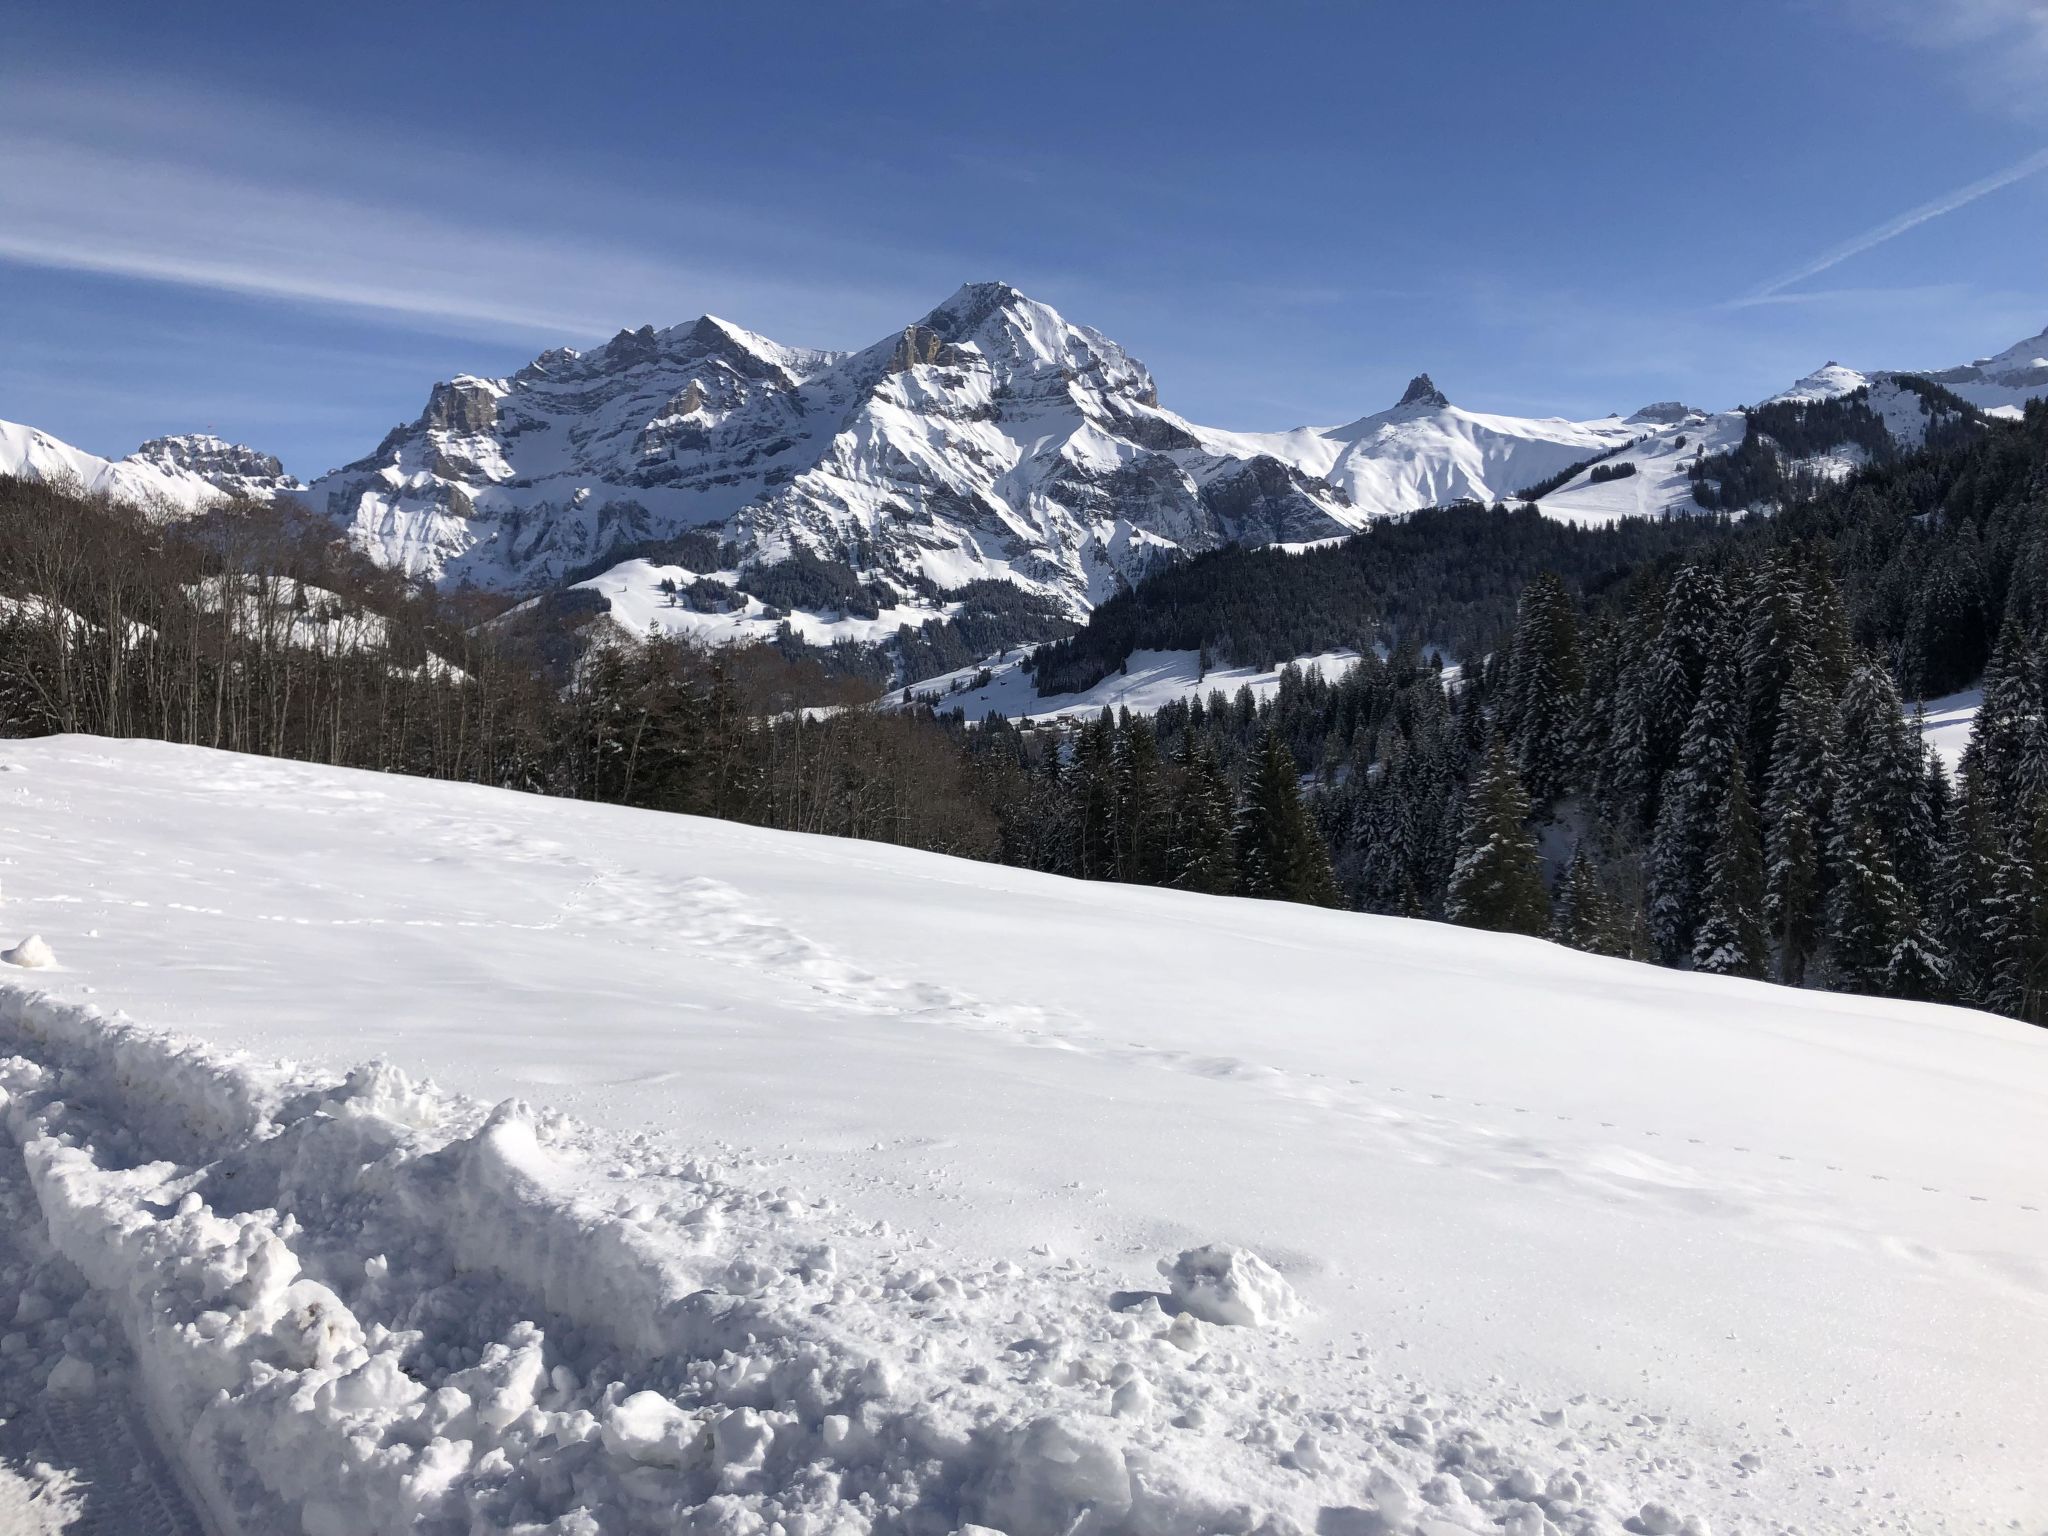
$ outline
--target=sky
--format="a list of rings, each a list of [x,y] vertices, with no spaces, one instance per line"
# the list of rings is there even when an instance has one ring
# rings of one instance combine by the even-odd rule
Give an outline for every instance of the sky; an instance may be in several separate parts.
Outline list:
[[[163,431],[208,430],[267,449],[307,478],[363,454],[454,373],[504,374],[545,348],[715,313],[786,343],[858,348],[918,318],[966,281],[1004,279],[1118,340],[1152,368],[1167,406],[1208,424],[1255,430],[1346,421],[1391,404],[1419,370],[1471,409],[1587,417],[1672,397],[1715,408],[1758,399],[1825,362],[1931,369],[1997,351],[2048,326],[2048,0],[1719,0],[1712,6],[1316,3],[1101,0],[756,0],[745,6],[494,4],[71,4],[0,9],[0,413],[112,457]]]

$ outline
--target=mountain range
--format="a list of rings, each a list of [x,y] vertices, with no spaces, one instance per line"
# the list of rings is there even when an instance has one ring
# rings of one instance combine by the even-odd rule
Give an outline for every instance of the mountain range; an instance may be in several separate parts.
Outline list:
[[[362,457],[303,486],[273,457],[208,436],[159,437],[118,462],[96,458],[31,428],[0,422],[0,473],[73,479],[85,489],[185,513],[226,497],[297,497],[378,562],[439,585],[526,595],[602,576],[615,594],[627,573],[664,570],[682,536],[712,528],[722,571],[760,569],[801,553],[850,566],[876,592],[937,612],[946,593],[985,577],[1013,582],[1079,615],[1161,559],[1231,543],[1296,544],[1343,536],[1376,518],[1459,500],[1539,496],[1546,513],[1588,521],[1690,508],[1694,460],[1741,444],[1748,418],[1666,402],[1589,422],[1465,411],[1421,374],[1394,404],[1341,426],[1247,433],[1199,425],[1163,407],[1150,371],[1114,341],[1002,283],[970,284],[899,331],[851,354],[783,345],[711,316],[666,329],[623,330],[594,350],[551,349],[506,378],[461,376],[433,387],[423,411]],[[1987,359],[1921,374],[1979,409],[2006,415],[2048,389],[2048,330]],[[1898,384],[1901,373],[1827,365],[1772,400],[1833,400],[1860,391],[1896,443],[1915,447],[1927,431],[1928,395]],[[1814,457],[1819,472],[1846,471],[1861,449]]]

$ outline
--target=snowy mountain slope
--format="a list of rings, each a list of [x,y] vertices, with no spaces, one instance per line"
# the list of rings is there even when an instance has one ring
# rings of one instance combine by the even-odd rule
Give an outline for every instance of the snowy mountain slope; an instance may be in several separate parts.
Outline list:
[[[1199,651],[1133,651],[1123,671],[1112,673],[1092,688],[1073,694],[1041,695],[1022,663],[1030,648],[1019,649],[940,676],[914,682],[885,694],[880,703],[885,710],[928,701],[941,710],[963,709],[970,721],[979,722],[995,711],[1012,720],[1094,720],[1105,708],[1149,715],[1168,703],[1219,692],[1232,699],[1240,688],[1249,688],[1255,698],[1277,691],[1284,668],[1315,669],[1331,680],[1351,670],[1358,660],[1357,653],[1343,650],[1296,658],[1276,668],[1236,667],[1201,669]],[[990,674],[988,683],[976,683],[983,670]]]
[[[1495,499],[1639,434],[1619,421],[1528,420],[1461,411],[1421,377],[1397,406],[1338,428],[1243,434],[1196,425],[1160,407],[1150,373],[1113,341],[1002,284],[974,284],[883,342],[849,356],[794,352],[710,319],[668,331],[625,333],[587,355],[553,352],[506,380],[459,379],[437,388],[426,412],[367,458],[317,481],[309,495],[378,560],[436,580],[513,588],[543,585],[624,545],[657,541],[692,526],[719,525],[744,562],[775,561],[798,547],[890,580],[907,600],[992,575],[1065,599],[1077,614],[1171,550],[1203,550],[1226,542],[1299,543],[1343,535],[1371,518],[1463,498]]]
[[[1563,486],[1543,496],[1538,504],[1546,515],[1589,525],[1635,516],[1656,516],[1697,511],[1690,469],[1699,454],[1714,455],[1740,446],[1748,426],[1740,410],[1714,413],[1688,412],[1674,421],[1640,422],[1637,441],[1569,479]]]
[[[798,547],[893,579],[905,593],[999,575],[1082,605],[1138,571],[1157,549],[1341,533],[1354,522],[1339,495],[1273,459],[1212,453],[1185,423],[1158,408],[1150,375],[1114,343],[1002,284],[970,285],[901,332],[849,357],[782,348],[711,318],[667,331],[624,332],[588,355],[552,352],[506,380],[461,379],[438,387],[420,421],[393,432],[373,455],[317,481],[309,495],[376,558],[436,580],[506,588],[544,585],[616,548],[718,523],[746,560],[773,561]]]
[[[740,594],[738,607],[694,605],[689,590],[708,580],[728,583],[743,579],[737,570],[704,573],[636,558],[612,567],[571,590],[595,592],[606,601],[609,619],[629,636],[683,636],[708,646],[772,641],[785,622],[804,642],[825,647],[842,640],[874,642],[893,637],[901,626],[917,627],[950,616],[958,604],[906,604],[878,609],[875,618],[794,610],[772,612],[759,598]],[[674,594],[664,589],[664,582],[674,585]]]
[[[109,461],[79,449],[35,428],[0,420],[0,474],[73,485],[84,493],[184,515],[235,496],[263,499],[300,489],[275,458],[212,436],[190,435],[152,439],[124,460]]]
[[[1311,433],[1312,451],[1297,433],[1282,440],[1296,451],[1301,467],[1339,487],[1361,511],[1389,515],[1462,500],[1499,501],[1582,460],[1608,452],[1642,435],[1642,429],[1613,418],[1581,423],[1559,418],[1532,419],[1471,412],[1452,405],[1426,374],[1417,377],[1395,406],[1346,425]]]
[[[61,969],[0,972],[8,1152],[0,1192],[85,1272],[80,1301],[45,1267],[3,1271],[24,1297],[0,1390],[52,1372],[84,1404],[125,1392],[132,1351],[186,1466],[242,1469],[199,1488],[268,1528],[388,1530],[399,1507],[469,1530],[858,1530],[1496,1532],[1984,1530],[2043,1525],[2048,1272],[2037,1135],[2048,1107],[2048,1040],[2023,1026],[1964,1012],[1683,975],[1432,924],[1061,880],[884,847],[149,743],[64,738],[0,747],[0,931],[45,935]],[[1265,1256],[1302,1303],[1292,1318],[1247,1260],[1222,1284],[1174,1257],[1222,1241]],[[78,1004],[199,1035],[183,1049]],[[1266,1325],[1221,1327],[1210,1318],[1266,1295]]]
[[[1972,363],[1930,372],[1923,375],[1981,408],[2003,415],[2018,415],[2028,400],[2048,396],[2048,327],[2039,334],[2023,340],[1993,356],[1978,359]]]
[[[1340,536],[1377,517],[1465,499],[1501,501],[1587,460],[1629,451],[1645,476],[1630,484],[1581,477],[1542,507],[1578,521],[1691,509],[1686,463],[1701,441],[1741,440],[1739,413],[1703,417],[1675,404],[1594,421],[1510,417],[1458,408],[1422,374],[1394,406],[1341,426],[1249,433],[1199,425],[1162,408],[1150,373],[1112,340],[1001,283],[971,284],[904,329],[853,355],[788,349],[710,317],[672,330],[624,332],[586,355],[561,348],[506,379],[461,378],[436,387],[425,412],[364,459],[317,481],[309,495],[372,557],[436,581],[533,590],[594,569],[614,552],[668,563],[661,544],[689,528],[715,527],[740,568],[806,551],[887,583],[906,607],[933,608],[933,593],[992,576],[1062,600],[1076,617],[1164,556],[1235,542],[1297,544]],[[1925,438],[1925,410],[1887,374],[1864,374],[1833,363],[1773,399],[1830,399],[1862,386],[1903,445]],[[1977,367],[2009,392],[2025,374],[2026,343]],[[1845,451],[1810,467],[1844,473],[1857,460]]]

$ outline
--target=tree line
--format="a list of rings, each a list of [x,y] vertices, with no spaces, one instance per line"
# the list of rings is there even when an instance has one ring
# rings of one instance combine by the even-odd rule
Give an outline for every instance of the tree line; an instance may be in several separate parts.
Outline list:
[[[1461,509],[1401,526],[1458,528],[1442,560],[1498,536],[1467,587],[1398,538],[1358,569],[1444,572],[1435,600],[1475,623],[1524,565],[1502,628],[1449,671],[1410,636],[1334,678],[1288,668],[1267,696],[1211,691],[1143,716],[1108,712],[1078,725],[871,708],[813,657],[620,636],[583,645],[566,674],[532,632],[369,568],[291,512],[245,509],[179,524],[19,482],[0,481],[0,732],[138,735],[894,842],[1072,876],[1355,908],[1549,936],[1592,951],[1794,984],[1970,1003],[2042,1023],[2048,1007],[2048,406],[2019,423],[1866,470],[1762,520],[1640,525],[1629,540],[1554,539],[1522,513]],[[1930,757],[1905,701],[1923,686],[1981,678],[1985,696],[1975,738],[1954,776]],[[1252,596],[1284,600],[1304,557],[1271,557]],[[330,603],[379,616],[377,626],[332,622]],[[1320,587],[1337,620],[1345,577]],[[1575,552],[1563,571],[1539,563],[1557,548]]]

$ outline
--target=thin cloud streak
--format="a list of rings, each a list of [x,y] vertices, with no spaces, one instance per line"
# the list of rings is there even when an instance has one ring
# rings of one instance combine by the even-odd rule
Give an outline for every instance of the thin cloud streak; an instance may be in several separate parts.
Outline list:
[[[763,329],[784,320],[849,333],[831,340],[864,344],[914,300],[888,279],[833,289],[793,266],[782,246],[800,243],[801,232],[730,208],[665,204],[595,185],[530,197],[516,220],[507,219],[493,189],[537,182],[533,168],[475,163],[435,180],[380,141],[347,165],[291,125],[252,107],[237,108],[243,122],[269,123],[269,132],[242,135],[250,150],[229,163],[218,121],[163,111],[148,143],[116,112],[111,135],[79,109],[30,114],[15,104],[0,119],[0,261],[206,289],[267,300],[340,308],[417,330],[480,339],[581,343],[646,320],[665,325],[714,308]],[[841,270],[916,265],[843,239],[832,250]],[[316,169],[312,178],[288,169],[293,160]]]
[[[1773,301],[1784,290],[1889,241],[1917,227],[1959,209],[1983,197],[2048,168],[2048,148],[2044,148],[2014,164],[1910,210],[1830,250],[1797,269],[1763,285],[1745,298],[1733,301],[1725,307],[1740,308]]]

